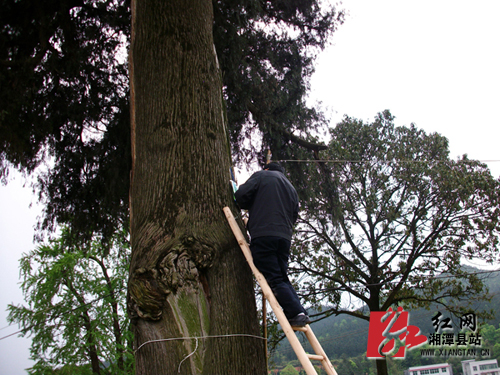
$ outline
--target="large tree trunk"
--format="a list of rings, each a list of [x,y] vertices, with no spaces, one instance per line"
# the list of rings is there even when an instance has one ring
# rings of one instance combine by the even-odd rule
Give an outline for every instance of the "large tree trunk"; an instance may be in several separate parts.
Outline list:
[[[181,374],[266,374],[263,339],[245,336],[237,336],[200,339],[163,340],[177,338],[242,334],[259,335],[259,330],[251,274],[227,224],[222,208],[232,203],[229,185],[230,151],[225,129],[221,79],[212,38],[212,2],[208,0],[132,0],[132,36],[130,66],[131,86],[132,144],[131,229],[132,255],[130,270],[128,303],[135,337],[136,374],[178,374],[179,365]]]

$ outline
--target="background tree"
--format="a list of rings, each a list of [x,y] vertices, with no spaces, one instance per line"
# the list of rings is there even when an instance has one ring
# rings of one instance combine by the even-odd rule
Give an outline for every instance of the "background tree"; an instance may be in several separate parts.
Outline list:
[[[5,177],[10,166],[32,173],[40,164],[45,164],[37,186],[41,199],[45,204],[45,215],[39,229],[51,231],[58,224],[69,226],[76,237],[89,240],[94,232],[105,240],[112,237],[117,229],[128,225],[128,199],[130,160],[129,112],[128,103],[128,73],[124,54],[130,27],[129,1],[110,1],[58,0],[42,2],[2,0],[0,47],[0,176]]]
[[[309,79],[314,71],[314,63],[316,54],[323,49],[334,31],[344,21],[344,12],[314,0],[300,1],[260,1],[248,0],[242,1],[214,1],[214,40],[223,76],[224,92],[227,107],[232,149],[237,161],[249,161],[259,156],[263,162],[265,155],[261,150],[271,149],[275,158],[290,157],[293,145],[308,149],[323,148],[314,142],[305,142],[305,133],[311,133],[314,128],[325,123],[323,116],[317,109],[308,107],[305,102],[309,88]],[[259,142],[244,142],[250,138],[261,140]]]
[[[290,364],[289,364],[278,373],[281,375],[299,375],[299,371],[297,371],[295,367]]]
[[[483,347],[490,350],[490,358],[500,360],[500,326],[498,329],[493,325],[487,324],[481,327],[481,334],[484,339]]]
[[[9,322],[19,323],[23,330],[23,335],[32,335],[31,358],[35,363],[29,374],[45,374],[51,371],[71,369],[73,374],[133,374],[133,355],[130,348],[131,334],[129,330],[129,321],[125,313],[125,301],[126,277],[128,270],[128,261],[129,245],[120,241],[123,236],[118,236],[109,248],[108,254],[105,258],[99,241],[95,241],[87,248],[74,248],[69,240],[71,235],[65,228],[59,238],[39,247],[22,257],[21,262],[22,290],[28,306],[19,306],[9,305]]]
[[[435,133],[429,135],[415,127],[395,127],[390,112],[386,111],[377,116],[371,124],[347,117],[332,130],[329,148],[321,157],[333,161],[302,164],[297,168],[294,180],[301,197],[303,217],[295,241],[295,272],[306,274],[306,297],[317,306],[327,303],[333,306],[323,314],[344,313],[368,320],[370,311],[386,311],[389,307],[402,305],[406,308],[428,307],[433,303],[457,314],[467,311],[467,301],[486,298],[484,285],[478,274],[465,272],[461,266],[461,259],[479,259],[490,262],[497,259],[500,209],[499,182],[494,179],[485,165],[467,158],[457,161],[449,160],[447,139]],[[348,309],[340,303],[343,295],[357,302]],[[382,375],[388,372],[384,361],[377,361],[378,374]]]
[[[27,0],[2,0],[0,40],[0,175],[4,181],[9,168],[17,168],[31,173],[42,163],[46,163],[36,186],[41,200],[47,204],[40,230],[50,232],[59,224],[68,226],[85,241],[92,232],[100,234],[104,241],[115,233],[117,228],[128,226],[130,155],[129,85],[126,55],[130,37],[130,0],[57,0],[36,4]],[[318,1],[277,2],[239,1],[212,1],[214,13],[213,35],[222,74],[231,146],[237,160],[253,160],[270,147],[277,157],[279,150],[298,142],[308,147],[320,147],[298,138],[307,129],[322,121],[321,113],[304,105],[315,54],[326,45],[328,38],[343,21],[343,12],[331,7],[321,7]],[[260,137],[263,142],[250,143],[248,148],[243,145],[250,136],[255,140]]]

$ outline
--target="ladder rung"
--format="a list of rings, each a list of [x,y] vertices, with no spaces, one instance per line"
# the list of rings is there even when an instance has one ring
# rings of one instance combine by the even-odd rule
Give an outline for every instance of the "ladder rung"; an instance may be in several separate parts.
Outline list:
[[[292,326],[292,328],[294,331],[307,332],[308,330],[307,326],[302,326],[304,327],[298,326]]]
[[[325,358],[321,355],[317,355],[307,354],[308,358],[312,360],[316,360],[323,361]]]

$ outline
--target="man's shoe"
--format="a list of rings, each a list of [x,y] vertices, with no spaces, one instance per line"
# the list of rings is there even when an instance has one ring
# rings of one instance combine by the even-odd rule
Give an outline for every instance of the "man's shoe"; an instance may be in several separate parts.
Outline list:
[[[311,323],[310,317],[304,314],[305,313],[301,313],[290,319],[289,320],[290,325],[292,326],[299,327],[303,327],[307,324]]]

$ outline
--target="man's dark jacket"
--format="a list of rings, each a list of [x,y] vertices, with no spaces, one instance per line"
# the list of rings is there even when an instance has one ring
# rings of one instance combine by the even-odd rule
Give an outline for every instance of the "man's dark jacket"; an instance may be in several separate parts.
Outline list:
[[[237,202],[241,208],[249,210],[249,220],[247,226],[252,238],[267,236],[275,236],[284,238],[291,241],[293,226],[298,216],[299,205],[298,204],[298,196],[296,190],[284,175],[283,173],[275,170],[263,170],[255,173],[236,191],[235,196]]]

